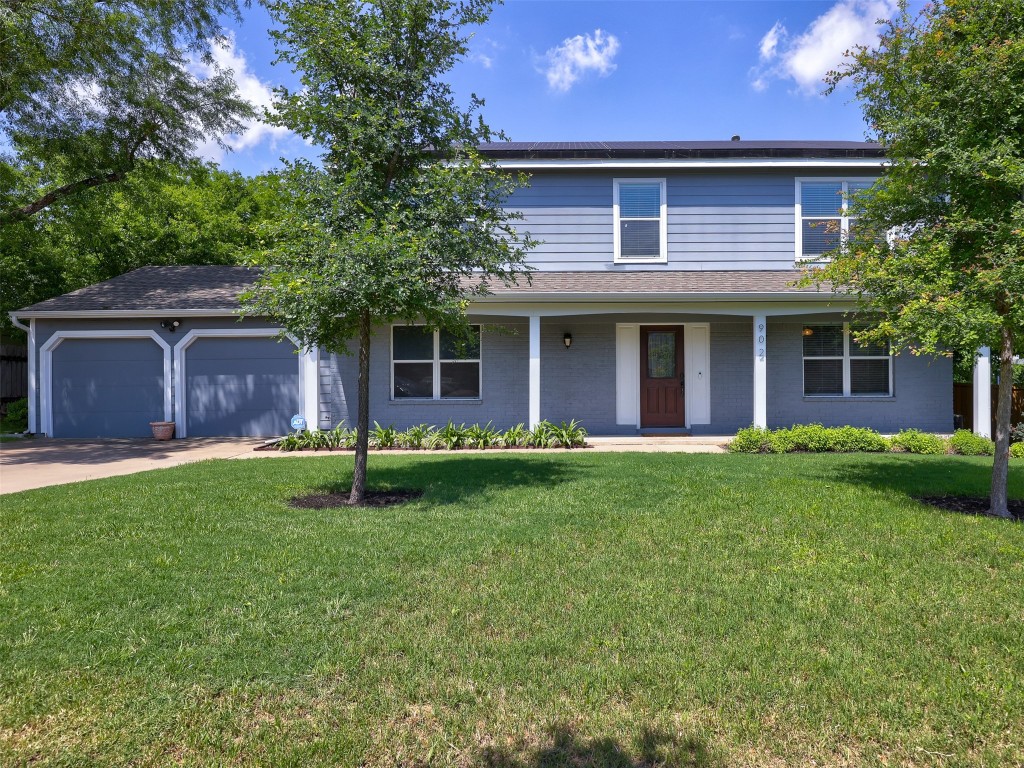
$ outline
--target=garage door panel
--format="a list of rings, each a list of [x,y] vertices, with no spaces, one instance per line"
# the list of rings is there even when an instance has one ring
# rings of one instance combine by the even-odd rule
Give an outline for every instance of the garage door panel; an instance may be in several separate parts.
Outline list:
[[[66,339],[54,348],[52,355],[52,381],[53,435],[57,437],[144,437],[152,435],[148,422],[164,419],[163,350],[150,339]]]
[[[288,432],[291,415],[301,410],[301,390],[298,359],[292,345],[278,343],[273,338],[201,338],[192,344],[186,352],[187,430],[190,436],[272,436]]]

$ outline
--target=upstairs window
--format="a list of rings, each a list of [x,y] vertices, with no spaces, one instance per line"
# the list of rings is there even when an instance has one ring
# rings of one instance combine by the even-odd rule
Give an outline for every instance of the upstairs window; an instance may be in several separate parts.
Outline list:
[[[841,180],[797,179],[797,260],[813,260],[838,247],[849,235],[851,227],[855,226],[856,218],[849,215],[849,197],[872,186],[874,180]]]
[[[613,200],[614,208],[614,263],[663,263],[667,261],[667,220],[666,183],[664,179],[615,179],[614,184]]]
[[[892,395],[892,360],[889,344],[860,344],[854,338],[858,327],[844,324],[807,325],[803,327],[803,350],[804,396],[879,396],[886,397]]]
[[[480,326],[471,326],[473,336],[470,344],[444,330],[438,331],[415,325],[407,326],[392,326],[392,398],[397,399],[479,399],[481,390],[480,341]]]

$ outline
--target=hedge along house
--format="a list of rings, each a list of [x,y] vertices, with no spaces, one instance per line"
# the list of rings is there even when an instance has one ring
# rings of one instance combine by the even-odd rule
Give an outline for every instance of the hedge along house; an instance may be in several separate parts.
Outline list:
[[[830,249],[851,224],[844,195],[872,182],[885,162],[878,145],[856,142],[729,142],[491,144],[482,148],[500,168],[529,172],[532,181],[506,203],[524,215],[520,227],[542,243],[531,254],[532,278],[511,287],[498,286],[468,307],[480,343],[469,348],[451,344],[447,334],[404,324],[378,328],[372,340],[370,418],[385,425],[494,422],[495,426],[578,419],[593,433],[684,432],[725,435],[747,425],[787,426],[794,423],[868,426],[888,433],[910,427],[946,433],[953,427],[951,360],[900,354],[855,343],[854,299],[795,285],[801,263]],[[323,428],[355,420],[356,358],[300,349],[270,322],[238,316],[238,296],[256,277],[240,266],[145,268],[11,313],[30,335],[30,429],[57,437],[146,435],[150,420],[175,420],[178,436],[282,434],[295,412]]]

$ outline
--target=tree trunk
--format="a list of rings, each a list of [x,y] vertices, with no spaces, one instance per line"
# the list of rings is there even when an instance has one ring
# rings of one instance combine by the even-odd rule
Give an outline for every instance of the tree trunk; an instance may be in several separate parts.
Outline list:
[[[1013,338],[1012,329],[1004,323],[999,358],[999,379],[996,414],[995,450],[990,495],[990,515],[1006,518],[1011,517],[1008,507],[1008,473],[1013,384]]]
[[[360,315],[359,328],[359,352],[357,437],[353,481],[349,499],[349,505],[361,505],[365,498],[367,466],[369,422],[369,373],[371,320],[369,312],[364,310]]]

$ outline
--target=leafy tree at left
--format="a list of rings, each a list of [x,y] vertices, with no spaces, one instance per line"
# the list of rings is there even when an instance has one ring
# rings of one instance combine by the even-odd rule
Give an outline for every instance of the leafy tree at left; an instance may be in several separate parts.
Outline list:
[[[219,71],[203,80],[192,72],[197,61],[211,62],[211,47],[224,39],[221,18],[240,17],[236,0],[149,0],[145,2],[77,0],[0,1],[0,227],[37,215],[57,202],[89,189],[123,180],[141,162],[154,159],[182,164],[195,159],[197,144],[242,130],[244,120],[255,115],[254,108],[239,96],[231,71]]]
[[[5,336],[12,331],[7,312],[144,266],[187,264],[241,264],[264,244],[260,231],[279,218],[284,201],[281,178],[273,173],[249,178],[198,162],[185,166],[146,162],[129,174],[122,183],[100,187],[59,201],[43,214],[20,220],[0,229],[0,330]]]

